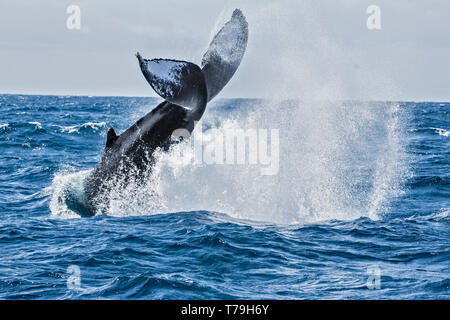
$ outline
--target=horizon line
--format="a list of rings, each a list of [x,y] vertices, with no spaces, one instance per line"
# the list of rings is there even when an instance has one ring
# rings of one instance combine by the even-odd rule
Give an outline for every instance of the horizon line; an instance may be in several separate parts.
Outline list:
[[[0,95],[25,96],[51,96],[62,97],[60,96],[69,97],[89,97],[87,98],[96,97],[101,97],[106,98],[111,97],[122,98],[151,98],[164,99],[160,97],[155,95],[143,96],[145,95],[111,95],[93,94],[95,95],[87,94],[69,94],[47,93],[16,93],[0,92]],[[416,100],[406,99],[371,99],[369,100],[349,98],[347,99],[340,99],[335,101],[344,101],[379,102],[396,102],[419,103],[425,102],[432,103],[450,103],[450,99],[446,100],[424,100],[420,99]],[[237,99],[260,100],[274,100],[270,98],[260,97],[220,97],[216,100],[225,99]],[[290,97],[283,100],[301,100],[301,97],[294,98]],[[312,100],[317,101],[321,101],[317,99],[308,99],[304,101]],[[334,101],[324,99],[323,101]]]

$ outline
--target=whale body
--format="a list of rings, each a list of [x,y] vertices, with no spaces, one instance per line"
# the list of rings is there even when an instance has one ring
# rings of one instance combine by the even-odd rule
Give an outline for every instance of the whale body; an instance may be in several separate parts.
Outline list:
[[[85,199],[83,204],[66,199],[70,208],[74,208],[81,216],[92,216],[102,212],[107,208],[108,194],[111,188],[111,182],[118,178],[124,186],[130,178],[135,179],[154,164],[155,160],[153,154],[156,149],[168,150],[171,145],[178,142],[171,137],[176,130],[183,129],[191,133],[205,111],[207,103],[217,95],[229,81],[236,71],[244,55],[248,38],[248,25],[244,16],[240,10],[236,9],[233,13],[231,18],[215,35],[202,59],[200,67],[193,63],[185,61],[165,59],[155,59],[149,60],[142,58],[140,54],[136,54],[141,71],[148,82],[158,95],[165,100],[118,136],[113,128],[109,128],[105,148],[99,162],[86,178],[84,183]]]

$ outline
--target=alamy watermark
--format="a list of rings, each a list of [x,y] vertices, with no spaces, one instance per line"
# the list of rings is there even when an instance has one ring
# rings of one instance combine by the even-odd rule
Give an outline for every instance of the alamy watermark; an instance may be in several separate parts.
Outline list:
[[[367,288],[372,290],[375,289],[381,289],[381,269],[376,265],[372,266],[367,267],[367,274],[369,275],[366,284]]]
[[[371,5],[366,9],[366,13],[370,16],[367,18],[366,25],[369,30],[381,30],[381,10],[379,6],[375,5]]]
[[[186,163],[214,165],[259,165],[261,174],[264,175],[274,175],[278,174],[279,168],[280,142],[279,129],[247,128],[246,129],[236,128],[232,129],[210,129],[206,135],[202,130],[195,130],[191,138],[188,129],[178,129],[173,132],[171,139],[177,141],[184,140],[190,137],[193,143],[194,155],[193,160],[190,155],[186,155],[182,162]],[[203,128],[200,124],[198,127]]]
[[[67,273],[70,275],[67,279],[67,289],[72,290],[76,291],[81,290],[81,271],[78,265],[72,265],[67,268]]]
[[[67,29],[72,30],[80,30],[81,28],[81,10],[80,6],[76,5],[69,5],[66,10],[66,13],[69,14],[66,21],[66,25]]]

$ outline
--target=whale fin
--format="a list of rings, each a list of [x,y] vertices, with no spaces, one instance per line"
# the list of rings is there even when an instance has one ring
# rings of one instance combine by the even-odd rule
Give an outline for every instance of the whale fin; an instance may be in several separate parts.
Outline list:
[[[201,65],[206,81],[208,97],[208,102],[220,92],[233,76],[241,62],[246,49],[248,38],[248,24],[241,10],[235,9],[230,20],[224,25],[214,37],[202,59]]]
[[[105,148],[107,148],[111,147],[118,138],[118,137],[115,132],[113,128],[109,128],[108,132],[107,133],[107,137],[106,144]]]
[[[165,59],[155,59],[151,60],[143,59],[138,52],[136,55],[139,61],[140,67],[146,79],[159,96],[171,103],[175,104],[190,110],[194,111],[206,104],[206,96],[207,96],[205,79],[202,70],[196,65],[190,62]]]

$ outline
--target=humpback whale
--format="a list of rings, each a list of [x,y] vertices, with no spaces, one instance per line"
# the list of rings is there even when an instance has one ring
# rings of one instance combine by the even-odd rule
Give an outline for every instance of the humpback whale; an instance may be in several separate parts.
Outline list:
[[[111,181],[118,177],[125,186],[130,177],[139,178],[139,174],[153,165],[155,161],[153,154],[156,149],[168,150],[172,144],[177,142],[171,137],[175,130],[183,129],[191,133],[205,111],[207,103],[213,99],[224,87],[234,75],[245,53],[248,37],[248,24],[241,10],[235,9],[231,18],[218,32],[213,38],[201,62],[201,66],[185,61],[165,59],[144,59],[138,52],[136,55],[141,71],[153,90],[165,100],[118,136],[113,128],[108,128],[106,144],[100,160],[84,181],[85,200],[83,205],[76,204],[68,200],[69,207],[74,207],[82,216],[92,216],[102,212],[111,189]]]

